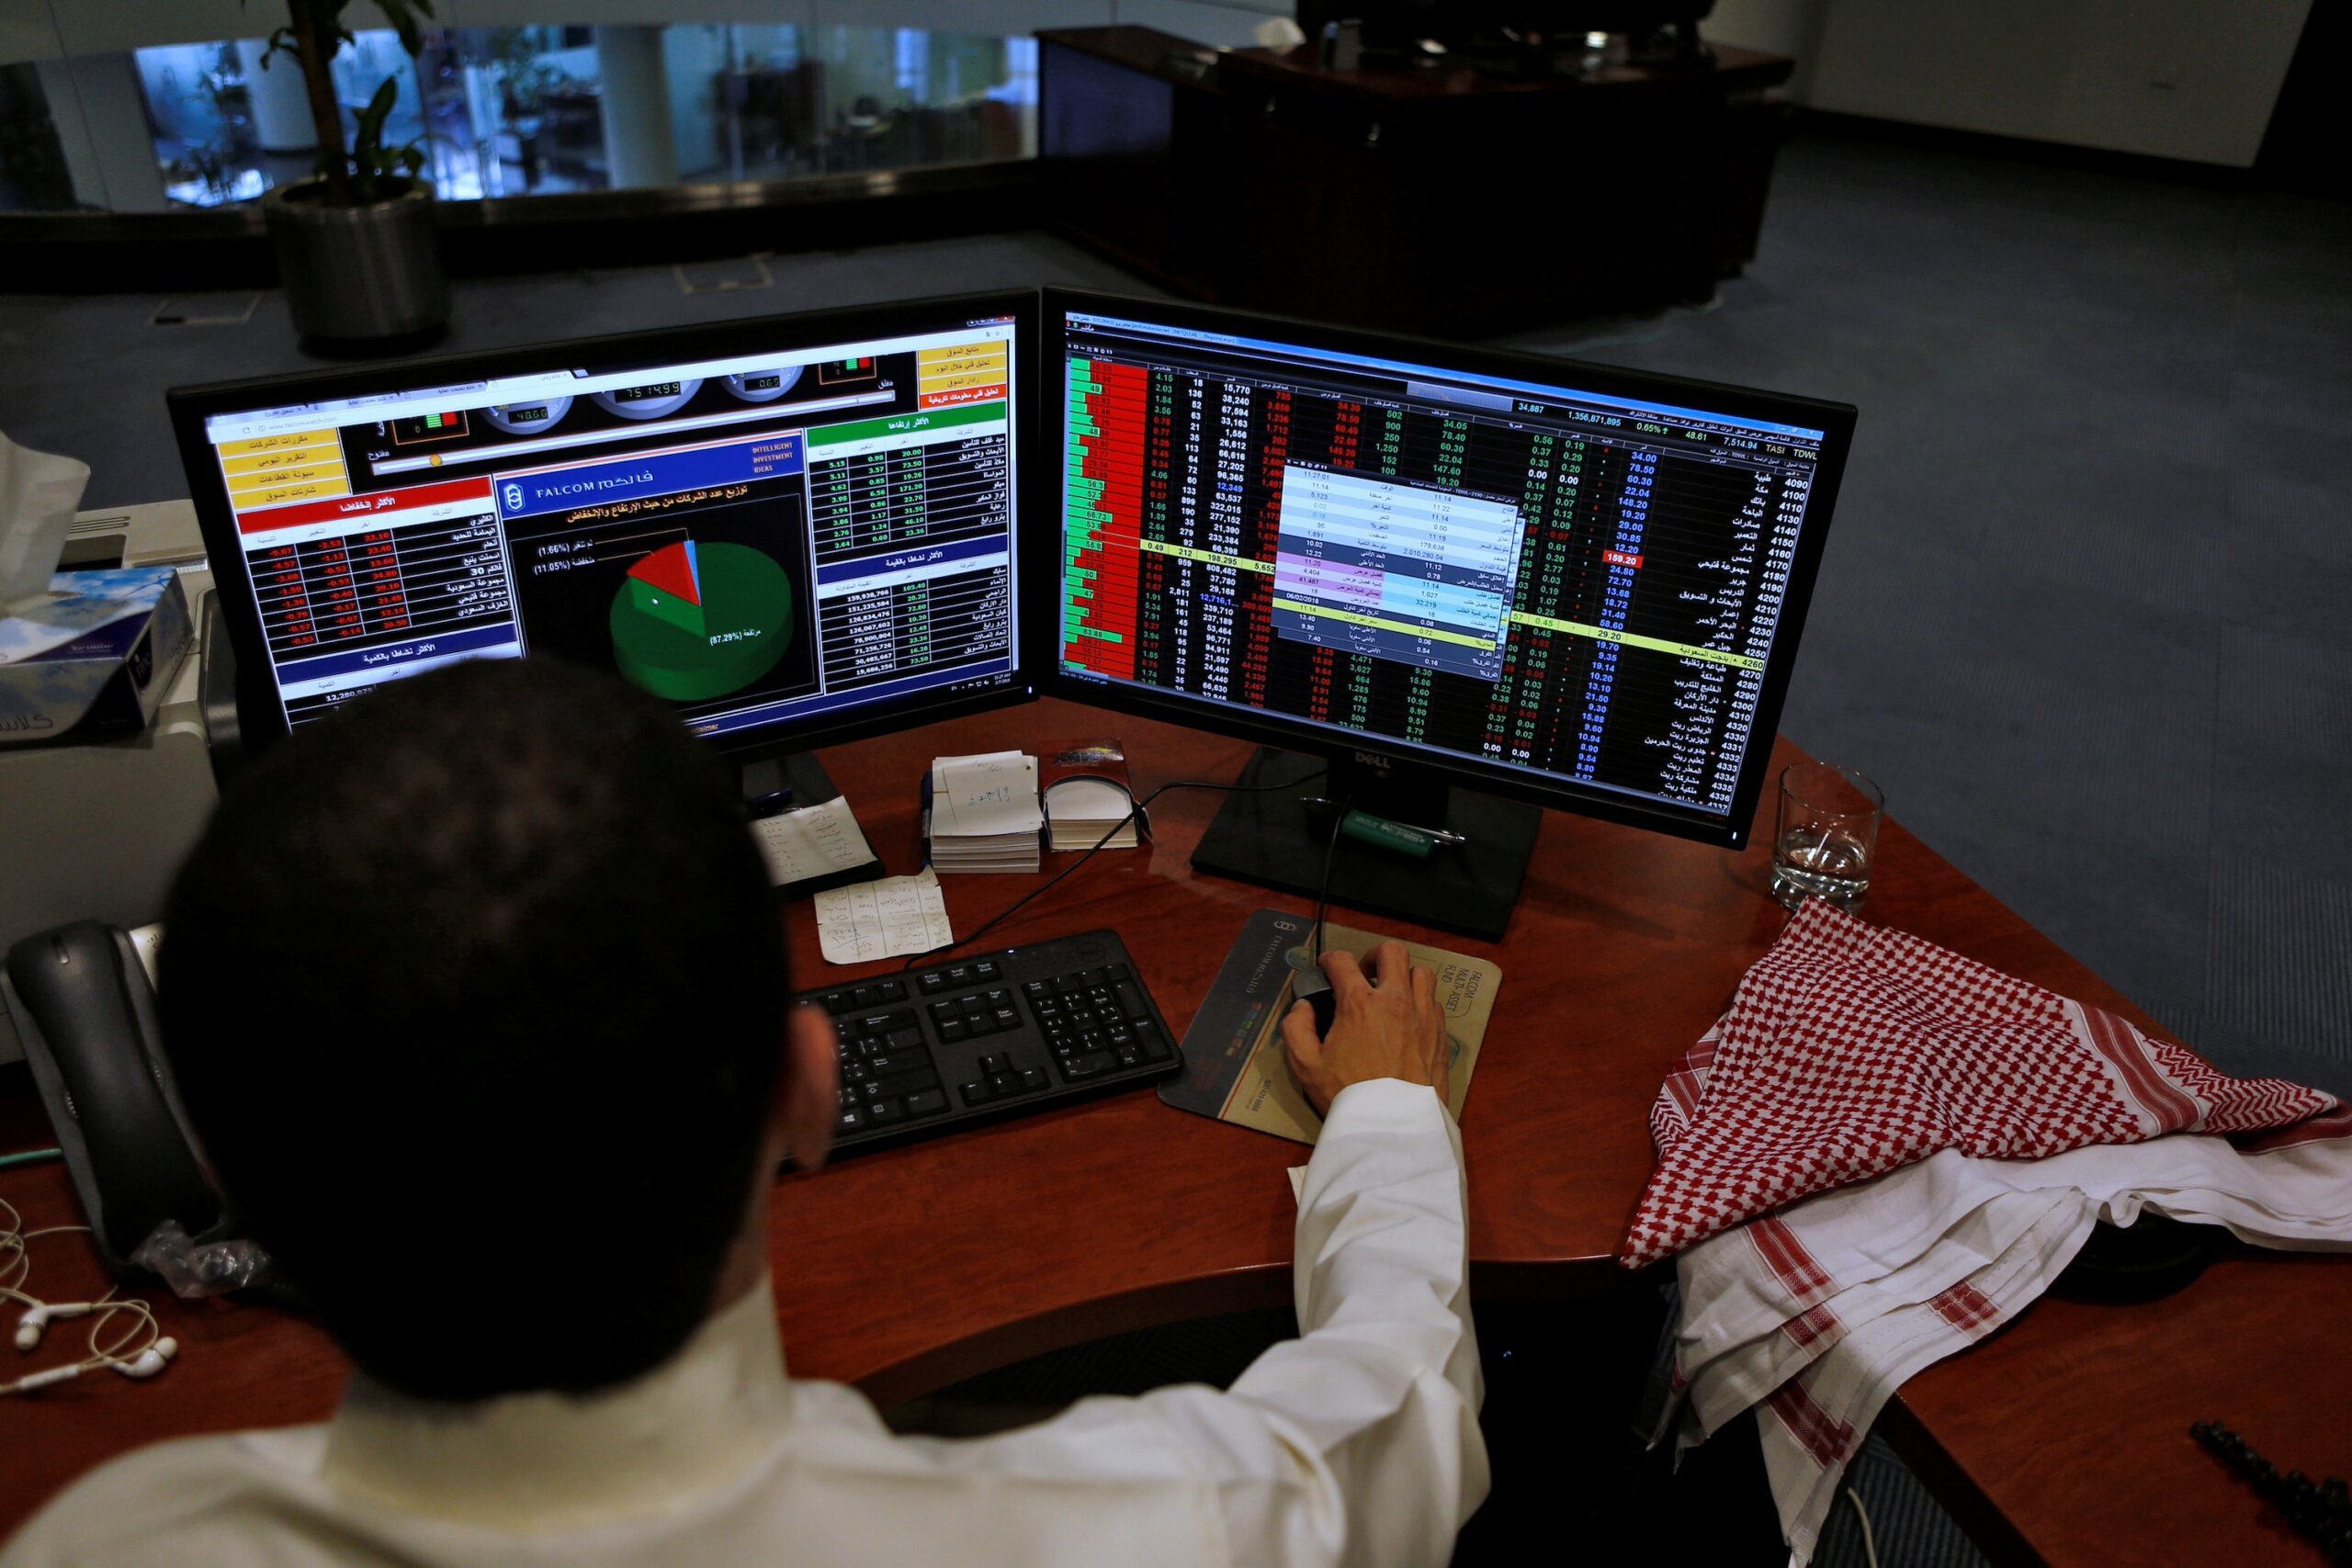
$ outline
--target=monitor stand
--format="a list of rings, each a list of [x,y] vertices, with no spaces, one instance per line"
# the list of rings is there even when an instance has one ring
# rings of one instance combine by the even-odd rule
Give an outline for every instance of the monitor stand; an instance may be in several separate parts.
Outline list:
[[[813,752],[793,752],[762,758],[741,764],[739,773],[743,805],[750,816],[758,817],[820,804],[841,794]]]
[[[1420,826],[1437,826],[1462,837],[1464,843],[1438,846],[1425,860],[1377,848],[1343,834],[1331,864],[1330,903],[1495,942],[1501,939],[1520,890],[1542,817],[1541,808],[1449,786],[1430,774],[1407,779],[1385,778],[1339,763],[1330,777],[1312,777],[1327,765],[1316,757],[1261,748],[1237,781],[1245,787],[1297,784],[1297,787],[1230,794],[1191,858],[1193,869],[1316,897],[1333,825],[1329,814],[1306,803],[1318,798],[1347,799],[1366,813]]]

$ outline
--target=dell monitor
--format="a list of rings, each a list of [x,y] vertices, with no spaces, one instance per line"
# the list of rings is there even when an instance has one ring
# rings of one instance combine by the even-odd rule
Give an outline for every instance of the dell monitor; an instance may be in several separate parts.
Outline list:
[[[1029,290],[663,331],[174,391],[170,407],[239,667],[243,729],[264,745],[379,684],[464,659],[552,655],[610,670],[672,705],[684,725],[726,751],[774,754],[1030,697],[1034,687],[1019,645],[1017,496],[1029,435],[1036,295]]]
[[[1061,625],[1046,689],[1084,701],[1264,742],[1242,783],[1265,787],[1231,795],[1193,857],[1196,867],[1314,894],[1326,876],[1335,902],[1492,938],[1501,935],[1544,806],[1737,848],[1748,833],[1854,420],[1851,407],[1553,359],[1472,350],[1196,307],[1046,291],[1046,441],[1063,481],[1057,531],[1032,579],[1056,583]],[[1328,858],[1343,806],[1450,833],[1456,840],[1419,860],[1365,852]]]

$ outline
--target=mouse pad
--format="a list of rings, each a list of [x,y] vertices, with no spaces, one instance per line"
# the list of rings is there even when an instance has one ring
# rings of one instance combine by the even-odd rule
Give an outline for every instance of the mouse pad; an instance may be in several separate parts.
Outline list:
[[[1183,1039],[1184,1072],[1158,1091],[1170,1106],[1309,1145],[1317,1140],[1322,1122],[1298,1088],[1286,1064],[1279,1038],[1279,1020],[1291,1004],[1291,976],[1308,963],[1306,942],[1311,922],[1306,917],[1263,908],[1249,918]],[[1435,972],[1437,997],[1445,1016],[1452,1064],[1447,1099],[1458,1121],[1501,978],[1498,964],[1449,951],[1408,942],[1411,962]],[[1364,955],[1386,937],[1327,921],[1323,937],[1327,947]]]

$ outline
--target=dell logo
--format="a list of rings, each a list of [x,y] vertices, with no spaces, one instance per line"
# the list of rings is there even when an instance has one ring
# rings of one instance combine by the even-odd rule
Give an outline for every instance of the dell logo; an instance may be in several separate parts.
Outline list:
[[[1383,755],[1356,750],[1352,756],[1358,764],[1384,774],[1393,770],[1395,764],[1392,759]]]

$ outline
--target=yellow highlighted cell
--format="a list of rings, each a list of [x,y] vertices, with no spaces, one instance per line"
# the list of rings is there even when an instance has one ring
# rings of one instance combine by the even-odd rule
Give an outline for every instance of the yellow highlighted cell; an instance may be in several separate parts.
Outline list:
[[[334,438],[335,432],[331,428],[319,430],[283,433],[220,443],[216,448],[222,459],[251,454],[278,451],[317,444]]]
[[[936,375],[925,375],[919,379],[919,389],[926,392],[1001,385],[1005,378],[1003,369],[999,367],[991,369],[963,371]]]
[[[277,469],[231,476],[230,491],[241,500],[247,491],[284,485],[330,479],[339,482],[347,481],[347,474],[338,455],[332,458]]]
[[[1225,566],[1263,574],[1272,574],[1275,569],[1273,563],[1146,539],[1137,540],[1137,547],[1144,552],[1163,555],[1213,565]]]
[[[1514,611],[1510,617],[1513,622],[1537,629],[1567,634],[1754,671],[1764,669],[1764,661],[1760,659],[1607,628]]]
[[[293,502],[340,497],[350,493],[348,484],[339,479],[332,482],[322,481],[301,484],[289,484],[269,489],[240,493],[233,498],[234,509],[243,512]]]
[[[1400,634],[1426,640],[1449,643],[1489,651],[1496,646],[1493,639],[1418,626],[1405,622],[1317,605],[1277,596],[1272,602],[1273,608]]]
[[[1001,367],[1007,361],[1007,345],[1000,342],[928,348],[918,351],[918,368],[927,371],[944,366],[967,364],[976,367],[991,365]]]
[[[261,472],[276,472],[317,462],[330,457],[340,457],[340,448],[332,432],[327,432],[321,440],[301,447],[279,449],[225,458],[222,465],[225,473],[232,477]]]

